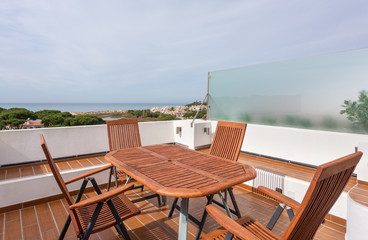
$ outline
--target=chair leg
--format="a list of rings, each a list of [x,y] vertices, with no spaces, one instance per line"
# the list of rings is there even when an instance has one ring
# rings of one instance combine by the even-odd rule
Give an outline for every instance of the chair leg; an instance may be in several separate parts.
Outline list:
[[[271,230],[272,230],[275,225],[277,221],[281,215],[284,209],[284,204],[280,203],[270,220],[266,227]]]
[[[117,170],[115,166],[113,168],[115,180],[115,188],[119,187],[118,186],[118,185]]]
[[[232,188],[227,188],[229,189],[225,189],[225,197],[223,201],[221,202],[214,200],[213,199],[213,203],[225,209],[226,209],[227,207],[230,212],[234,214],[239,218],[241,218],[240,210],[239,209],[234,195],[232,191]],[[235,209],[228,208],[228,206],[227,205],[227,191],[228,191],[233,205]]]
[[[74,203],[78,203],[80,200],[83,194],[89,180],[85,178],[83,181],[79,191],[78,192],[77,196]]]
[[[166,205],[167,199],[167,197],[166,196],[162,196],[162,202],[163,206]]]
[[[233,219],[231,213],[230,209],[227,204],[226,200],[222,194],[223,193],[219,192],[218,193],[219,196],[222,201],[224,208],[225,209],[228,216],[232,219]],[[226,195],[226,190],[225,193]]]
[[[195,240],[198,240],[199,239],[203,228],[208,214],[206,210],[204,210],[201,221],[199,225]],[[206,206],[212,203],[212,202],[214,195],[213,193],[212,195],[211,195],[207,198],[207,202]]]
[[[233,205],[237,216],[239,218],[241,218],[241,214],[239,209],[234,195],[232,189],[234,189],[230,187],[230,188],[227,189],[227,191],[228,191]]]
[[[111,183],[111,177],[113,172],[113,168],[111,168],[109,174],[109,176],[107,186],[107,191],[109,191]]]
[[[231,233],[229,232],[227,232],[225,237],[224,240],[233,240],[231,239],[235,236]]]
[[[91,219],[89,223],[85,233],[83,237],[84,240],[90,239],[89,238],[89,237],[92,231],[99,214],[102,208],[103,204],[102,202],[99,202],[96,207]]]
[[[161,207],[162,206],[161,203],[161,196],[157,194],[158,206]]]
[[[178,198],[175,198],[172,204],[170,211],[168,215],[169,218],[171,218],[173,213],[175,209],[175,205],[177,205]]]
[[[60,234],[58,239],[60,240],[64,239],[66,233],[70,224],[71,220],[71,218],[69,214],[68,217]]]
[[[126,228],[124,224],[122,223],[121,225],[117,224],[115,227],[119,234],[123,236],[125,240],[131,240],[131,239]]]
[[[292,208],[288,206],[286,206],[286,210],[289,217],[289,219],[291,222],[294,217],[294,212]]]
[[[96,181],[93,177],[90,177],[86,178],[90,181],[91,181],[92,184],[95,190],[98,195],[102,194],[102,193]]]
[[[114,217],[117,223],[116,226],[118,226],[117,229],[120,235],[121,234],[124,238],[125,240],[129,240],[131,239],[128,233],[126,228],[125,228],[124,224],[119,215],[112,201],[111,200],[107,200],[109,201],[106,201],[107,205],[109,206],[110,210]]]

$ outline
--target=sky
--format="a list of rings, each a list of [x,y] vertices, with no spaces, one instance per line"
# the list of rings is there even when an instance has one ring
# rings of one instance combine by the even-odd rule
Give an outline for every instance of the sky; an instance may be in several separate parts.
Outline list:
[[[61,1],[39,0],[0,0],[0,103],[21,102],[67,102],[104,103],[190,102],[203,99],[207,91],[207,72],[257,64],[343,51],[368,47],[368,0],[285,0],[281,1],[267,0],[185,0],[137,0],[133,1],[121,0],[65,0]]]

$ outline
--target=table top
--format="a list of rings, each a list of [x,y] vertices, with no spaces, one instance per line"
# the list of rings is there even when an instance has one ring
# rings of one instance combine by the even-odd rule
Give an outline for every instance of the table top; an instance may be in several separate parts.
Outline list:
[[[154,192],[164,196],[183,198],[201,197],[216,193],[220,191],[252,179],[256,177],[256,172],[251,166],[231,161],[176,145],[153,145],[135,148],[125,149],[110,152],[104,158],[115,166],[146,186]]]

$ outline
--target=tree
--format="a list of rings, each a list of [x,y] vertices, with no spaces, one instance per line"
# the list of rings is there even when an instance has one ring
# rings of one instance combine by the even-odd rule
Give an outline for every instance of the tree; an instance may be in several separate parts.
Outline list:
[[[69,112],[62,112],[61,114],[64,118],[73,117],[73,115]]]
[[[35,112],[35,114],[38,119],[42,119],[46,116],[48,115],[61,113],[61,111],[57,110],[42,110]]]
[[[190,107],[191,106],[201,105],[203,103],[200,101],[195,101],[191,103],[184,106]],[[207,105],[207,102],[204,102],[203,105]]]
[[[142,116],[143,116],[143,111],[141,110],[128,110],[128,114],[130,114],[138,118]]]
[[[6,120],[6,124],[8,124],[13,128],[17,128],[17,129],[21,127],[24,122],[24,120],[12,118],[13,119]]]
[[[29,118],[34,119],[35,119],[36,116],[35,115],[33,112],[28,110],[24,108],[12,108],[5,110],[1,111],[0,115],[0,119],[4,120],[15,119],[23,120],[24,121]]]
[[[88,115],[78,115],[74,117],[74,118],[73,124],[82,125],[90,125],[103,124],[106,122],[103,119],[96,116]]]
[[[170,120],[177,120],[176,116],[175,115],[167,114],[163,114],[161,120],[165,120],[163,121]]]
[[[63,125],[64,121],[64,118],[61,113],[57,113],[53,114],[49,114],[45,116],[42,118],[42,122],[46,127],[50,126],[59,125]]]
[[[184,115],[183,117],[188,118],[193,118],[196,114],[197,112],[195,111],[187,111]],[[204,119],[206,116],[207,112],[206,110],[202,110],[198,112],[197,118],[198,119]]]
[[[1,120],[0,123],[0,130],[4,129],[6,125],[7,125],[5,120]]]
[[[345,109],[340,111],[340,114],[345,114],[347,115],[347,119],[351,121],[354,125],[365,130],[367,133],[368,131],[368,91],[364,90],[362,90],[359,94],[358,101],[345,100],[343,105],[341,106],[345,108]]]

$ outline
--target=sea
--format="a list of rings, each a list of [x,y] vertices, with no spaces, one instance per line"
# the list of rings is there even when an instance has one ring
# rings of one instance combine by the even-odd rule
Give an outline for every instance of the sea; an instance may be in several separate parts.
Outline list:
[[[123,110],[137,110],[150,109],[154,107],[163,107],[167,106],[172,107],[185,105],[189,103],[0,103],[0,107],[5,109],[14,108],[25,108],[32,111],[46,110],[59,110],[63,112],[90,112],[94,111]]]

